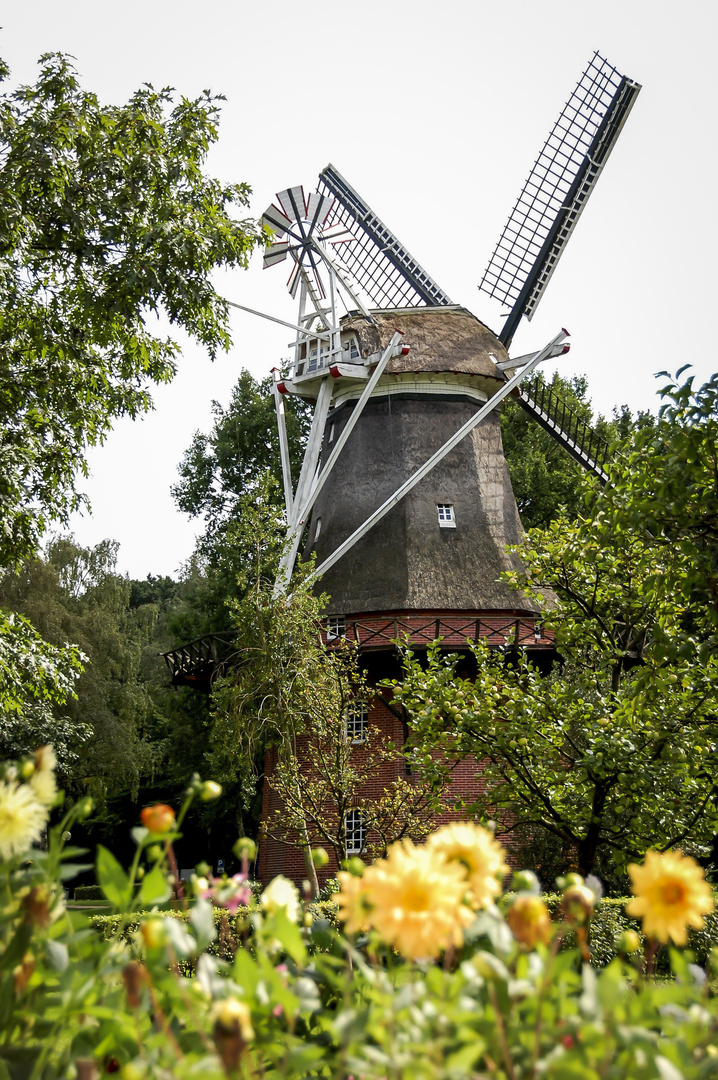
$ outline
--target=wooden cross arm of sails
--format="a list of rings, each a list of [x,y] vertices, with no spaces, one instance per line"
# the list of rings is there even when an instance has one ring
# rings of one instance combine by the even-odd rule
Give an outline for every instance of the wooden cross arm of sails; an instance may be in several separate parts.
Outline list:
[[[396,332],[377,365],[323,470],[316,474],[324,428],[331,400],[333,379],[328,374],[321,386],[296,496],[292,504],[300,509],[290,515],[285,553],[280,564],[274,593],[279,596],[287,590],[296,559],[303,529],[315,500],[326,481],[388,362],[398,349],[401,335]],[[349,536],[315,569],[314,574],[318,578],[338,561],[423,479],[476,427],[543,361],[564,351],[568,332],[562,329],[543,349],[519,358],[521,366],[494,395],[406,480]]]

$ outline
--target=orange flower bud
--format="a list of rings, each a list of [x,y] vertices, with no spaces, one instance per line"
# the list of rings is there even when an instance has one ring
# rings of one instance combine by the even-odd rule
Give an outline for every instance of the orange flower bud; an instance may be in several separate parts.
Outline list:
[[[168,832],[173,826],[175,818],[175,812],[171,807],[165,804],[155,804],[154,806],[146,807],[141,811],[141,820],[143,825],[147,828],[150,833],[156,834]]]

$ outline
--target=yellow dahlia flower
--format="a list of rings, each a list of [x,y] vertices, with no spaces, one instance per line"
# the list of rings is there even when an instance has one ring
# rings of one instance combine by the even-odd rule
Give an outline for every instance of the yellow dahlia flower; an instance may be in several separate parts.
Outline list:
[[[649,850],[643,865],[632,864],[628,866],[634,897],[625,907],[628,914],[642,919],[642,928],[645,935],[666,944],[670,937],[676,945],[685,945],[687,941],[687,927],[702,928],[703,916],[714,909],[714,902],[709,886],[705,881],[702,868],[691,858],[678,851],[660,853]]]
[[[341,891],[332,898],[339,906],[338,918],[344,922],[346,931],[351,935],[369,930],[371,905],[366,890],[366,885],[363,879],[345,871],[340,871],[337,876],[341,886]]]
[[[427,849],[441,855],[448,861],[464,868],[470,893],[469,899],[473,908],[480,909],[491,903],[501,892],[503,878],[510,870],[504,859],[504,851],[491,832],[479,825],[467,822],[443,826],[429,837],[426,844]]]
[[[383,940],[410,959],[427,959],[435,957],[451,945],[461,945],[463,938],[462,930],[474,920],[473,911],[462,902],[466,891],[466,876],[462,866],[446,861],[441,854],[426,847],[417,848],[408,839],[390,846],[386,859],[379,860],[367,868],[361,883],[371,905],[371,923]]]
[[[39,803],[31,786],[12,781],[8,782],[0,781],[0,857],[7,859],[27,851],[34,842],[38,840],[47,822],[48,814],[46,807]]]

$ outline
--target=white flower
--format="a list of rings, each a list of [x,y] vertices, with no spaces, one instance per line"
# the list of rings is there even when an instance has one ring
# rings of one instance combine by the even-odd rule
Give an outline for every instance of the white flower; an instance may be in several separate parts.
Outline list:
[[[34,791],[29,785],[0,781],[0,857],[8,859],[19,853],[27,851],[33,843],[39,839],[48,819],[48,811],[37,799]]]
[[[299,894],[294,884],[288,879],[279,874],[261,894],[261,904],[265,911],[271,914],[283,909],[291,922],[298,922],[300,910]]]
[[[36,770],[30,779],[29,784],[38,802],[48,808],[54,805],[57,795],[57,789],[54,772],[47,770]]]
[[[36,751],[36,769],[41,772],[54,772],[57,765],[57,759],[53,748],[51,744],[45,744]]]

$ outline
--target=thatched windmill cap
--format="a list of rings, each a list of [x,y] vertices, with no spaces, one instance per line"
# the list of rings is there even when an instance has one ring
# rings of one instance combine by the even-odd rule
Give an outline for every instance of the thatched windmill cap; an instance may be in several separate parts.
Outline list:
[[[387,375],[414,372],[447,372],[481,377],[501,383],[505,380],[495,366],[496,362],[509,359],[506,350],[494,333],[466,309],[457,307],[415,308],[371,311],[375,324],[368,323],[362,316],[349,316],[342,321],[342,330],[354,330],[359,341],[362,357],[367,357],[386,348],[395,330],[399,330],[411,347],[408,353],[391,359],[386,369]]]

